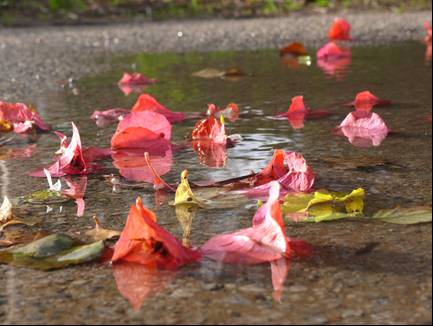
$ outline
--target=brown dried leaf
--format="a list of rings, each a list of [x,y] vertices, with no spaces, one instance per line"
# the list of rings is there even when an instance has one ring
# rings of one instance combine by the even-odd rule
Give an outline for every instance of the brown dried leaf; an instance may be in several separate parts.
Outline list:
[[[95,241],[103,241],[111,239],[120,236],[120,231],[107,229],[103,228],[99,220],[95,215],[93,218],[95,222],[95,228],[87,232],[86,231],[86,235]]]

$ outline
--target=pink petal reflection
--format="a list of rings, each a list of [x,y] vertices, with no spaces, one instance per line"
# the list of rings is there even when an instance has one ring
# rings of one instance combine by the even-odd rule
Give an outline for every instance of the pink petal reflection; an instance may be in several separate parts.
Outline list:
[[[97,126],[101,128],[105,127],[111,124],[119,121],[123,119],[126,115],[130,113],[130,111],[125,109],[119,108],[114,108],[116,109],[111,109],[103,111],[96,111],[92,113],[91,119],[95,121]]]
[[[317,56],[317,63],[318,67],[322,69],[329,77],[334,77],[338,80],[342,79],[348,70],[352,63],[352,53],[350,48],[341,47],[336,42],[330,42],[318,51]]]
[[[271,262],[272,282],[274,290],[273,295],[274,300],[281,303],[282,299],[282,294],[285,282],[288,276],[290,268],[290,260],[286,258],[281,258],[281,259]]]
[[[163,290],[174,280],[176,273],[170,270],[160,270],[133,263],[117,263],[112,266],[113,270],[113,275],[118,289],[120,293],[131,305],[133,309],[138,311],[145,301]]]
[[[132,181],[141,182],[154,183],[154,174],[148,165],[145,156],[144,157],[146,150],[134,149],[123,149],[114,151],[112,155],[113,163],[114,166],[119,169],[119,173],[125,178]],[[173,164],[173,156],[171,146],[157,151],[150,152],[149,154],[152,165],[158,175],[162,176],[170,172]]]
[[[122,92],[127,96],[133,92],[140,93],[143,91],[146,86],[153,84],[157,82],[155,79],[150,79],[146,77],[140,73],[127,73],[125,72],[121,79],[118,83],[118,85]]]
[[[376,113],[368,113],[361,115],[357,112],[351,112],[335,131],[336,134],[348,138],[349,142],[356,147],[367,148],[380,146],[382,142],[386,139],[390,131],[380,116]]]
[[[69,177],[63,178],[67,185],[68,185],[69,189],[64,190],[60,193],[70,198],[75,199],[77,206],[77,216],[81,218],[84,214],[85,208],[85,203],[84,198],[87,187],[87,180],[88,182],[87,176],[82,176],[77,183]]]

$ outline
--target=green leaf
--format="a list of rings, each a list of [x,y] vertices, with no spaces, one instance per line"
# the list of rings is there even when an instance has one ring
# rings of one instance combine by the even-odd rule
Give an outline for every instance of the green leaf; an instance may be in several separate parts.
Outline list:
[[[104,242],[100,241],[89,244],[82,244],[77,240],[61,234],[56,234],[48,236],[24,246],[7,251],[0,252],[0,263],[4,263],[24,267],[42,270],[50,270],[63,268],[74,265],[82,264],[98,260],[102,255],[105,248]]]
[[[428,223],[432,223],[432,207],[418,206],[420,207],[406,208],[397,207],[393,209],[389,209],[381,210],[374,214],[373,217],[374,219],[378,219],[388,223],[409,225],[411,224]]]

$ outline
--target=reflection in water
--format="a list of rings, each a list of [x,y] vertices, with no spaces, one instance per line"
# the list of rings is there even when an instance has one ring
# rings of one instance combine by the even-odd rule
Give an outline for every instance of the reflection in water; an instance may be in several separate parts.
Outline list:
[[[148,165],[144,155],[146,151],[142,149],[123,149],[121,150],[116,150],[112,155],[114,166],[119,169],[120,175],[127,179],[132,181],[153,183],[154,179],[154,175]],[[173,156],[171,146],[168,149],[159,153],[150,154],[150,160],[153,167],[159,176],[163,176],[171,170],[173,163]]]
[[[164,290],[168,284],[174,280],[176,273],[170,270],[161,270],[144,266],[140,264],[130,263],[117,263],[112,266],[114,278],[118,289],[124,298],[128,300],[134,310],[139,310],[145,301],[147,299]]]
[[[192,223],[194,218],[195,218],[197,211],[197,207],[186,205],[180,204],[182,205],[176,205],[175,209],[176,213],[176,216],[183,230],[182,243],[185,247],[190,247],[190,239]]]
[[[335,131],[336,135],[345,136],[353,146],[362,148],[377,147],[381,145],[388,135],[389,130],[382,118],[376,113],[369,113],[355,111],[349,114],[341,124]]]
[[[197,154],[198,159],[201,164],[214,168],[220,168],[225,166],[227,158],[227,153],[226,144],[218,144],[211,140],[196,140],[192,142],[194,150]]]
[[[275,301],[281,303],[281,299],[285,281],[286,281],[289,272],[290,266],[290,260],[286,258],[281,258],[281,259],[271,262],[272,282],[274,290],[273,297]]]

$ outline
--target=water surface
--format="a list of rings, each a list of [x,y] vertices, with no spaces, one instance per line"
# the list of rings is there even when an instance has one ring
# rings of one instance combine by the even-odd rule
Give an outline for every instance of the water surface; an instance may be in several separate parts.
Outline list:
[[[130,108],[137,95],[124,96],[115,85],[123,72],[136,70],[160,81],[146,90],[166,106],[176,111],[204,112],[209,102],[224,106],[232,101],[238,104],[243,114],[236,123],[228,123],[228,134],[241,134],[243,141],[229,150],[226,167],[217,169],[201,164],[191,147],[173,154],[173,169],[163,178],[175,184],[183,168],[189,168],[192,180],[220,180],[258,171],[267,164],[275,148],[301,152],[318,175],[318,186],[337,191],[348,191],[362,186],[367,190],[366,211],[367,216],[379,209],[403,206],[431,205],[432,159],[431,124],[426,120],[432,109],[432,65],[425,63],[423,45],[410,43],[385,47],[355,48],[351,65],[337,77],[327,75],[313,60],[312,65],[292,69],[282,62],[274,51],[176,54],[147,54],[118,58],[100,58],[105,62],[110,61],[112,70],[97,76],[87,76],[77,81],[75,96],[69,87],[49,91],[44,98],[31,99],[39,108],[44,118],[59,130],[70,133],[70,120],[78,124],[84,146],[108,147],[116,125],[99,130],[89,118],[93,110],[117,107]],[[139,277],[133,281],[143,286],[143,293],[152,285],[157,285],[156,293],[149,296],[139,311],[134,311],[117,289],[111,268],[97,265],[84,266],[47,273],[1,266],[3,284],[0,293],[0,315],[10,323],[175,323],[358,323],[431,322],[431,225],[397,226],[362,220],[313,225],[296,225],[288,227],[288,235],[308,240],[316,249],[315,257],[304,261],[293,262],[280,305],[273,300],[270,266],[223,266],[207,261],[197,266],[186,267],[174,275],[167,273]],[[42,227],[52,232],[64,232],[79,237],[92,227],[91,215],[98,215],[107,227],[122,229],[131,203],[140,195],[149,208],[157,210],[159,222],[180,238],[183,232],[173,209],[166,204],[173,197],[168,195],[161,205],[156,205],[153,188],[125,189],[115,193],[103,176],[90,176],[86,198],[87,208],[85,218],[76,218],[73,203],[45,215]],[[331,132],[351,110],[343,105],[351,101],[357,92],[366,89],[395,103],[392,107],[376,109],[393,132],[378,148],[355,148],[346,138],[334,136]],[[33,158],[2,161],[2,191],[13,198],[45,187],[45,180],[25,177],[27,172],[49,162],[59,143],[52,134],[39,137]],[[250,226],[254,210],[254,200],[231,209],[199,210],[192,223],[191,243],[198,246],[215,234]],[[288,122],[269,119],[274,114],[286,111],[291,98],[302,94],[311,109],[324,109],[334,114],[330,117],[306,122],[302,130],[294,130]],[[236,82],[220,79],[206,80],[190,76],[193,72],[209,67],[221,69],[237,66],[248,75]],[[392,165],[369,169],[337,169],[329,160],[351,161],[364,157],[384,159]],[[174,127],[173,142],[182,144],[196,122],[192,121]],[[118,173],[108,160],[104,165],[108,172]],[[373,243],[373,249],[362,254]]]

